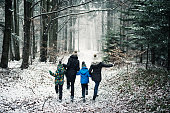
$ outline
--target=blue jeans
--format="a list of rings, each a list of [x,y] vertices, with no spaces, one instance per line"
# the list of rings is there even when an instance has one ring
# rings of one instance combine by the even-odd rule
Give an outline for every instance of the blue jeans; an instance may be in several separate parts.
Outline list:
[[[98,89],[100,82],[95,82],[94,93],[94,97],[96,97],[98,92]]]

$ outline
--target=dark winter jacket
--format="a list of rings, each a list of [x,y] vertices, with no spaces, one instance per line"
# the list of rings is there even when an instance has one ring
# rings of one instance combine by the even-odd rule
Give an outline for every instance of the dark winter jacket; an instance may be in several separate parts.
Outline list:
[[[82,68],[77,74],[77,75],[81,75],[81,82],[80,80],[81,84],[85,84],[89,83],[89,77],[92,75],[90,75],[87,67],[82,67]]]
[[[50,76],[51,74],[54,78],[55,76],[55,85],[63,85],[64,83],[64,76],[65,70],[62,64],[59,64],[57,67],[56,73],[51,73],[53,72],[49,71],[50,72]],[[59,66],[61,68],[59,71]]]
[[[68,58],[67,69],[67,73],[66,77],[67,75],[67,80],[70,82],[75,81],[77,70],[78,72],[80,68],[79,65],[79,61],[77,55],[71,55],[69,59]]]
[[[111,64],[105,64],[102,62],[94,62],[96,63],[93,62],[90,67],[89,72],[92,77],[92,80],[96,82],[100,82],[101,80],[101,71],[102,67],[110,67],[114,66]]]

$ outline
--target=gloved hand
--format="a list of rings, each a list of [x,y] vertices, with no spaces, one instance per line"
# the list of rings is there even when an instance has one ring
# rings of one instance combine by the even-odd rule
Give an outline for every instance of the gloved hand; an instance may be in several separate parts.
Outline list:
[[[53,73],[49,70],[50,75],[53,75]]]

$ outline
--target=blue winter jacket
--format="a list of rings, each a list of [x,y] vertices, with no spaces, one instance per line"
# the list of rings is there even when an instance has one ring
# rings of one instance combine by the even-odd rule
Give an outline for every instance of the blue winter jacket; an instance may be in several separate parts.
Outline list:
[[[82,67],[82,68],[77,74],[77,75],[81,75],[81,82],[80,80],[81,84],[85,84],[89,83],[89,77],[91,77],[91,75],[90,75],[87,67]]]

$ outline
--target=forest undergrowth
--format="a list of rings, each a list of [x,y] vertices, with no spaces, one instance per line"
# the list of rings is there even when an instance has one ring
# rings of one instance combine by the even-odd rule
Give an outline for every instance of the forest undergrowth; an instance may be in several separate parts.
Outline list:
[[[139,67],[135,69],[131,68],[128,74],[126,71],[122,71],[122,72],[117,74],[118,80],[116,81],[120,83],[118,83],[117,92],[118,90],[117,96],[117,100],[121,101],[115,106],[128,110],[126,111],[128,112],[169,112],[170,110],[170,92],[169,94],[170,89],[169,85],[170,81],[170,73],[162,69],[157,68],[153,69],[149,69],[147,70],[143,68],[139,68]]]

